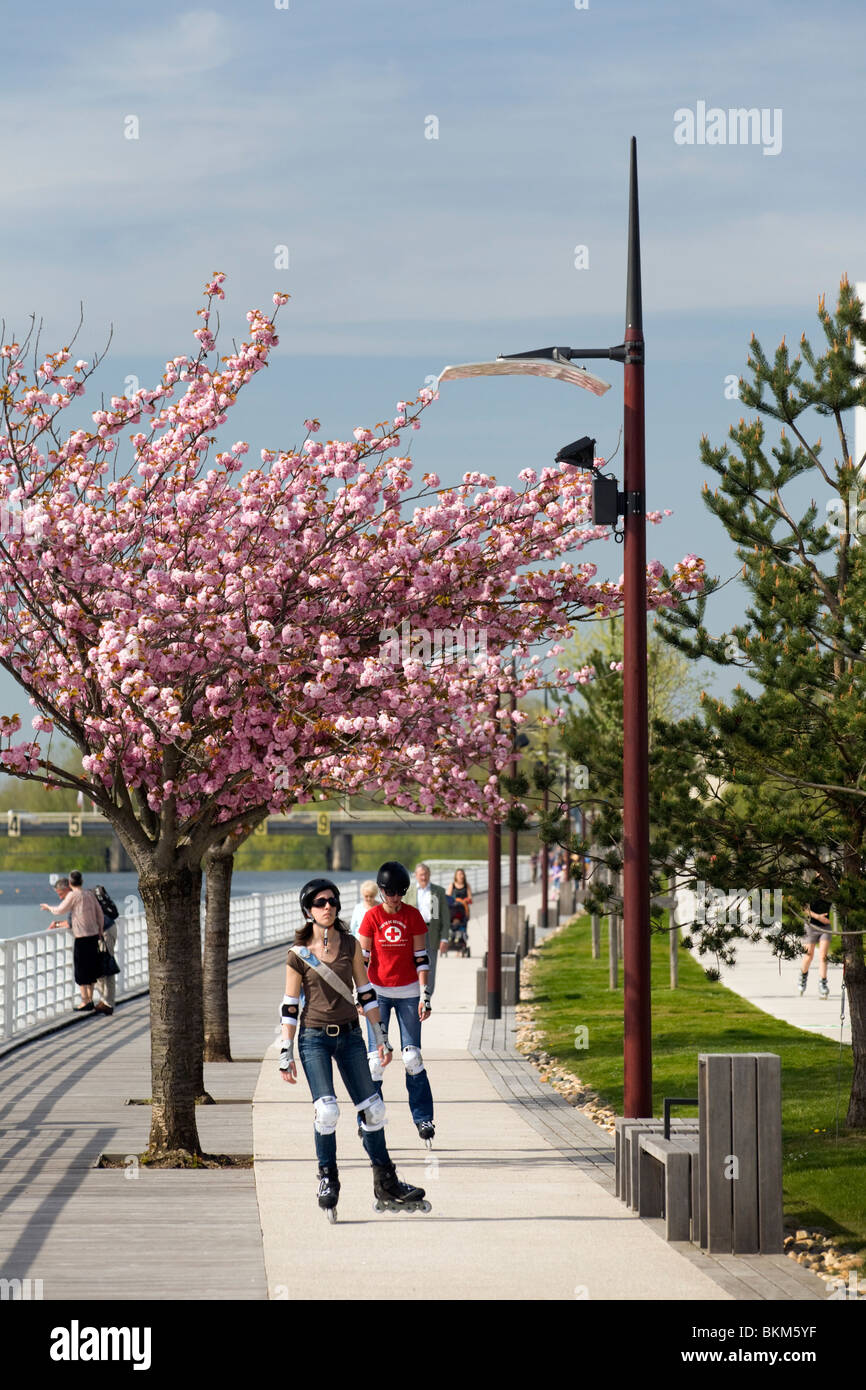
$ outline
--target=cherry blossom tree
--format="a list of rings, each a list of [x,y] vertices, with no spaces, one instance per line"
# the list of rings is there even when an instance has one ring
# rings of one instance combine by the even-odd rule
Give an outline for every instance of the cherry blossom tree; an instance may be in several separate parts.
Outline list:
[[[20,520],[0,533],[0,661],[31,698],[34,736],[23,735],[20,715],[0,716],[0,767],[16,776],[81,791],[108,818],[135,865],[148,922],[152,1036],[152,1155],[169,1159],[200,1154],[193,1102],[202,1085],[201,865],[209,849],[262,815],[310,798],[312,786],[377,787],[391,804],[490,817],[504,812],[494,776],[478,785],[467,770],[507,740],[479,696],[479,674],[471,662],[433,668],[411,655],[396,668],[383,654],[382,633],[409,628],[485,631],[492,681],[499,653],[515,649],[532,677],[531,644],[562,634],[582,616],[618,610],[621,586],[596,579],[596,566],[563,558],[605,532],[588,524],[588,480],[568,469],[525,470],[516,489],[476,472],[444,490],[432,472],[413,490],[410,459],[397,453],[403,429],[415,428],[433,393],[399,404],[395,417],[346,441],[316,442],[317,421],[298,450],[262,450],[260,464],[244,471],[245,442],[219,451],[216,438],[238,396],[277,347],[276,313],[289,296],[276,294],[273,316],[250,311],[248,341],[219,359],[209,319],[225,278],[217,273],[206,287],[196,355],[169,360],[160,383],[93,413],[94,430],[63,430],[62,416],[84,392],[91,367],[62,348],[25,370],[26,342],[0,345],[0,509]],[[690,555],[674,570],[669,587],[648,571],[647,606],[669,606],[701,584],[702,563]],[[426,785],[411,790],[391,754],[402,729],[412,730],[404,755],[425,758]],[[56,728],[82,752],[82,773],[74,776],[51,757],[50,735]],[[117,439],[132,426],[130,463],[118,465]]]

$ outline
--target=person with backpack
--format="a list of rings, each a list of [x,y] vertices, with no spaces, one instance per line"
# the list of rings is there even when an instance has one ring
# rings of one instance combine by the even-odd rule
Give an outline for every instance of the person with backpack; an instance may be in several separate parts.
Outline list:
[[[111,956],[115,957],[118,931],[117,926],[119,911],[113,900],[102,885],[95,885],[92,892],[103,912],[104,924],[103,939]],[[94,1002],[94,1011],[107,1016],[113,1015],[115,1003],[117,974],[113,973],[96,980],[95,988],[101,996],[98,1002]]]
[[[67,880],[60,879],[54,887],[59,894],[65,882],[68,888],[57,908],[43,902],[39,908],[58,918],[68,913],[68,917],[50,925],[71,929],[74,939],[74,978],[80,989],[82,1001],[75,1012],[95,1012],[92,995],[94,984],[99,978],[100,958],[100,939],[104,934],[104,918],[102,910],[94,894],[83,889],[81,871],[71,871]]]

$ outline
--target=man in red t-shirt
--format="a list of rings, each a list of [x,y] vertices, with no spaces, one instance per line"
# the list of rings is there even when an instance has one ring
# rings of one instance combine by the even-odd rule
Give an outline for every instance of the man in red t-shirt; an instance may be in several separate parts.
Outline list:
[[[427,983],[429,960],[426,949],[426,923],[418,910],[402,901],[410,885],[410,877],[404,866],[392,860],[381,865],[376,881],[385,902],[370,909],[362,920],[359,937],[371,982],[376,989],[382,1025],[387,1034],[392,1009],[397,1016],[411,1114],[420,1135],[429,1145],[434,1135],[432,1095],[420,1048],[422,1022],[431,1014]],[[369,1035],[369,1058],[373,1078],[381,1091],[382,1074],[374,1039]]]

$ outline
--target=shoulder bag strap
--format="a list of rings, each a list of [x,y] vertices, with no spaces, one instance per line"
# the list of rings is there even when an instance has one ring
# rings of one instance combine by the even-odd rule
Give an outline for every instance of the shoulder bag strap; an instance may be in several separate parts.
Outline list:
[[[313,966],[330,986],[346,1000],[354,1006],[355,1001],[353,993],[330,967],[322,962],[306,947],[296,948],[291,949],[308,964]]]

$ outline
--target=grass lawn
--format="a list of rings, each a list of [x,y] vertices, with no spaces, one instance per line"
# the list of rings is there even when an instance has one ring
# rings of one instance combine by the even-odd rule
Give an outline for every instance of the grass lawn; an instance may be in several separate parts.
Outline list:
[[[851,1049],[838,1044],[775,1019],[717,983],[708,982],[701,966],[685,950],[680,950],[678,990],[669,988],[669,946],[667,937],[655,935],[652,944],[653,1112],[661,1116],[663,1096],[696,1095],[698,1052],[769,1051],[781,1056],[785,1219],[789,1227],[823,1228],[857,1251],[866,1250],[866,1131],[845,1132],[844,1124],[852,1071]],[[546,1036],[545,1048],[559,1063],[594,1089],[606,1104],[622,1115],[623,988],[621,967],[619,990],[609,990],[605,932],[600,960],[592,960],[589,918],[581,918],[543,945],[534,976],[536,1024]],[[575,1028],[580,1024],[588,1028],[588,1049],[575,1050]],[[675,1111],[679,1115],[696,1114],[696,1109]],[[836,1140],[837,1093],[839,1126]]]

